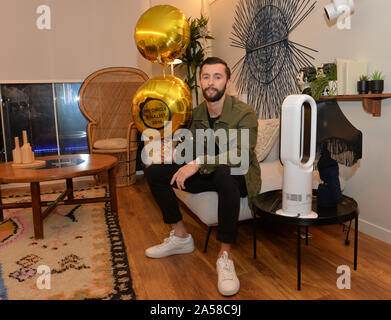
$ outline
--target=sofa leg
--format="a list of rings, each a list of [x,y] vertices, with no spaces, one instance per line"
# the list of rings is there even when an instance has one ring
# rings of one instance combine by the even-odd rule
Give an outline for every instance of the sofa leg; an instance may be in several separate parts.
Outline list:
[[[256,219],[257,219],[254,215],[253,220],[253,258],[256,259]]]
[[[212,229],[213,228],[209,226],[208,229],[207,236],[205,241],[203,253],[206,253],[207,252],[207,248],[210,235]]]

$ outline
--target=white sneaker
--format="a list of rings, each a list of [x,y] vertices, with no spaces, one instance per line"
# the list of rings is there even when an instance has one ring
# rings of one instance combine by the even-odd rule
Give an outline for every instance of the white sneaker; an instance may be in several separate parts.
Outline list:
[[[217,272],[218,276],[218,289],[221,294],[225,296],[230,296],[235,294],[239,291],[240,283],[235,271],[233,260],[228,258],[228,252],[224,251],[221,257],[217,260],[216,265]]]
[[[189,234],[187,238],[181,238],[174,235],[174,229],[170,233],[170,237],[164,239],[164,241],[162,244],[156,245],[145,250],[146,257],[155,258],[161,258],[177,254],[183,254],[190,253],[194,251],[194,242],[192,236]]]

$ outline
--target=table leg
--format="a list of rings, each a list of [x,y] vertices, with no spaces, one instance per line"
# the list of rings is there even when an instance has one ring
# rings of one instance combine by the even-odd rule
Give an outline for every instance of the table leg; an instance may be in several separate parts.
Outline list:
[[[2,203],[1,192],[1,184],[0,186],[0,222],[3,222],[4,218],[3,213],[3,209],[1,207]]]
[[[111,201],[111,206],[112,212],[118,213],[117,197],[116,184],[115,168],[113,168],[108,170],[109,186]]]
[[[69,189],[68,199],[70,200],[74,199],[73,186],[72,178],[68,178],[67,180],[66,178],[66,182],[67,192]]]
[[[308,232],[308,226],[306,226],[306,233],[305,244],[308,245],[308,234],[309,230]]]
[[[358,245],[358,214],[356,211],[355,220],[355,232],[354,249],[354,270],[357,270],[357,263]]]
[[[210,235],[212,228],[211,226],[208,226],[207,236],[205,241],[204,246],[203,253],[206,253],[207,251],[208,242],[210,237]]]
[[[256,258],[256,220],[257,218],[255,213],[254,211],[253,220],[253,252],[254,250],[253,254],[255,260]]]
[[[301,290],[301,233],[300,235],[301,230],[300,226],[298,226],[297,235],[297,290]]]
[[[30,185],[31,193],[32,205],[33,217],[34,231],[35,239],[43,239],[43,221],[41,209],[40,188],[39,182],[32,182]]]
[[[346,233],[345,245],[349,245],[350,244],[349,235],[351,228],[351,226],[352,220],[349,221],[349,226]]]

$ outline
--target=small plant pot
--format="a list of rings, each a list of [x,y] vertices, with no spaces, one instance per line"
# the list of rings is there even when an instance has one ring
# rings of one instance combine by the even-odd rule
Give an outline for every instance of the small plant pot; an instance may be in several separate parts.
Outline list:
[[[370,89],[371,93],[376,94],[381,94],[383,92],[384,88],[384,80],[371,80],[370,83]]]
[[[358,81],[357,84],[357,90],[358,94],[368,94],[369,90],[369,81]]]

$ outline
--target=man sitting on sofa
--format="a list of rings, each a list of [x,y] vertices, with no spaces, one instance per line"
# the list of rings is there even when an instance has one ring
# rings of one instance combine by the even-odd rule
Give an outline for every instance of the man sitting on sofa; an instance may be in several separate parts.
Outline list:
[[[227,135],[234,130],[237,134],[237,140],[232,149],[227,151],[227,143],[223,144],[222,139],[213,140],[212,152],[201,154],[194,153],[193,161],[183,164],[175,163],[175,151],[174,155],[174,163],[166,164],[153,164],[145,170],[145,175],[153,195],[163,214],[164,223],[172,225],[172,230],[169,237],[165,239],[163,243],[146,249],[145,254],[151,258],[161,258],[176,254],[191,253],[194,249],[193,237],[188,233],[183,222],[175,194],[172,187],[192,193],[198,193],[208,191],[216,191],[218,195],[218,229],[217,238],[221,243],[221,247],[216,264],[218,276],[218,289],[221,294],[227,296],[237,294],[240,284],[235,271],[231,253],[231,246],[236,240],[238,219],[240,207],[240,198],[248,195],[249,201],[259,193],[261,185],[259,165],[254,152],[257,139],[257,130],[258,122],[252,107],[225,93],[231,83],[229,66],[222,59],[215,57],[210,57],[203,62],[200,69],[200,84],[205,101],[193,110],[193,117],[190,129],[193,137],[194,147],[198,144],[204,144],[205,138],[197,140],[196,129],[211,129],[215,132],[224,130]],[[247,159],[244,170],[238,172],[234,169],[242,169],[243,163],[233,163],[230,156],[232,152],[241,159]],[[247,135],[247,141],[241,141],[241,131],[246,131]]]

